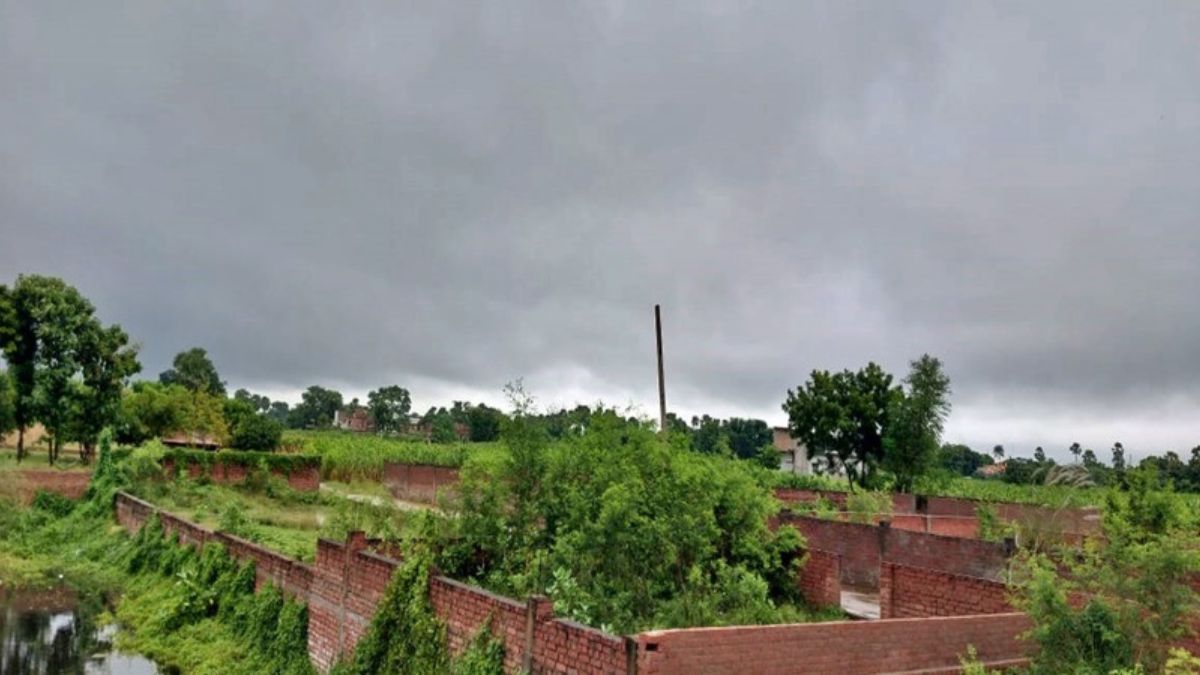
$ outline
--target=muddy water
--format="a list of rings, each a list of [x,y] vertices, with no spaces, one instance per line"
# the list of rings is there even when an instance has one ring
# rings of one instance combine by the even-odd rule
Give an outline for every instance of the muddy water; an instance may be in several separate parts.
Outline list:
[[[44,591],[8,590],[0,588],[0,675],[51,674],[122,675],[153,675],[160,672],[153,662],[140,656],[119,653],[111,646],[113,628],[96,625],[93,618],[97,611],[80,605],[71,594],[61,590]]]

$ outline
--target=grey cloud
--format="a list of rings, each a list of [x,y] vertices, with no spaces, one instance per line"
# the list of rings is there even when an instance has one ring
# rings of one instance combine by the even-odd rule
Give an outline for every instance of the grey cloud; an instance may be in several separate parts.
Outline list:
[[[390,381],[426,383],[429,389],[495,398],[500,383],[524,374],[546,401],[571,395],[653,405],[651,306],[666,306],[671,403],[686,413],[725,409],[782,421],[777,404],[813,368],[855,367],[872,358],[899,372],[921,351],[941,355],[950,367],[961,409],[950,430],[973,443],[1005,442],[1007,426],[1128,419],[1126,444],[1200,441],[1200,423],[1175,419],[1166,437],[1148,421],[1168,401],[1200,399],[1194,290],[1199,280],[1196,176],[1200,167],[1200,9],[1188,3],[1114,7],[1083,3],[507,3],[485,7],[451,3],[273,4],[0,2],[0,270],[58,273],[75,283],[143,342],[147,371],[157,373],[180,348],[204,344],[235,384],[290,392],[313,382],[340,383],[359,392]]]

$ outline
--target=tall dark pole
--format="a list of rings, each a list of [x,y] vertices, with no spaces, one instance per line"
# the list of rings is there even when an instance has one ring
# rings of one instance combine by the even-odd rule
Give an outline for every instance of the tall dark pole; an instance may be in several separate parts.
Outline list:
[[[655,304],[655,325],[657,345],[657,361],[660,416],[660,433],[665,436],[667,432],[667,414],[665,398],[665,385],[664,376],[663,353],[662,326],[660,305]]]

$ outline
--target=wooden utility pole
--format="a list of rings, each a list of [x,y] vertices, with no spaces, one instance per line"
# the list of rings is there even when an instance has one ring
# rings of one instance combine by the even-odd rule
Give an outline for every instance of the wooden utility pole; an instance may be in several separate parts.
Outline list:
[[[665,436],[667,432],[667,412],[665,398],[665,387],[664,374],[662,329],[660,305],[656,304],[654,309],[655,311],[655,324],[657,347],[657,359],[658,381],[660,416],[660,433]]]

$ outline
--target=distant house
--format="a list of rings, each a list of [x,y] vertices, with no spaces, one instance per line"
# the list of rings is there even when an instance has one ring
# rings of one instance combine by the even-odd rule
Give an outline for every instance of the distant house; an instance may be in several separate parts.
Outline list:
[[[807,448],[796,439],[792,437],[786,427],[773,427],[773,444],[780,454],[780,470],[798,475],[812,475],[812,468],[808,455]]]
[[[360,432],[373,432],[376,428],[374,421],[367,408],[360,406],[349,406],[336,412],[333,426],[338,429]]]
[[[1006,471],[1006,462],[1000,462],[981,466],[975,471],[976,475],[982,478],[995,478],[1002,477]]]

